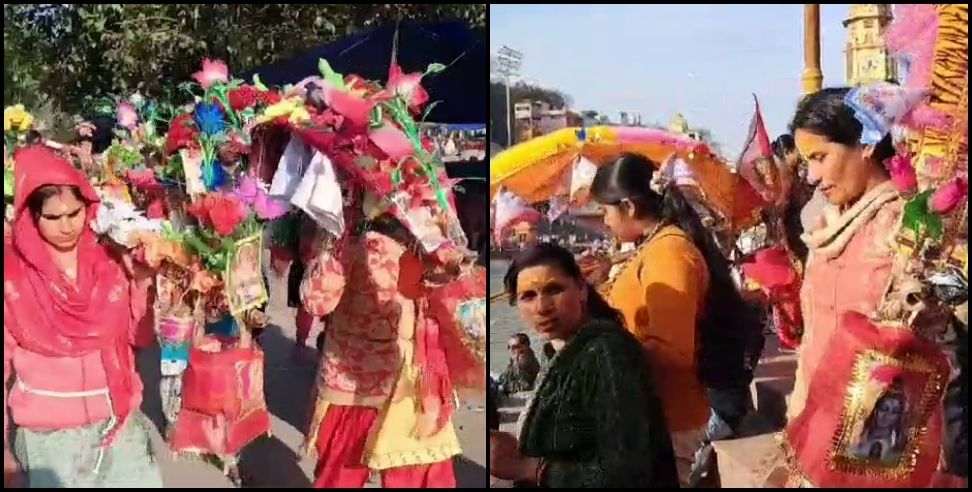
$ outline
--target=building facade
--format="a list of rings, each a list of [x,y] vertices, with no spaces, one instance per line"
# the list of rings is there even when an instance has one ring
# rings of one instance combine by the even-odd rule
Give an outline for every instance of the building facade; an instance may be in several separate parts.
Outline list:
[[[857,86],[880,81],[897,81],[898,77],[896,63],[889,54],[884,41],[884,32],[892,19],[891,6],[886,4],[855,4],[850,6],[848,18],[842,22],[847,31],[847,41],[845,50],[846,66],[846,83],[850,86]]]

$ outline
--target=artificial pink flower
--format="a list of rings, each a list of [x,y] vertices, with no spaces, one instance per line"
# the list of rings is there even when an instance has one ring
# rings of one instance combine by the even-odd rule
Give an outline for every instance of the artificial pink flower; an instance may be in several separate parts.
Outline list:
[[[917,190],[917,178],[915,170],[912,165],[909,157],[905,155],[897,154],[889,159],[887,167],[892,181],[899,193],[907,195]]]
[[[945,215],[950,213],[961,203],[966,199],[968,191],[968,184],[966,178],[958,177],[940,188],[929,198],[929,207],[932,211],[941,215]]]
[[[229,78],[229,71],[227,65],[221,60],[211,60],[207,58],[203,60],[203,65],[201,70],[193,74],[193,78],[205,89],[209,89],[214,84],[218,82],[227,83]]]
[[[386,123],[386,124],[376,129],[369,132],[369,139],[376,145],[387,155],[396,162],[401,158],[414,154],[414,149],[406,134],[396,127]]]
[[[138,125],[138,116],[135,108],[131,103],[124,101],[119,103],[116,110],[116,118],[119,126],[132,130]]]
[[[400,66],[394,63],[390,66],[387,86],[387,90],[390,91],[396,95],[404,97],[410,108],[416,110],[428,101],[429,96],[420,83],[424,74],[420,72],[415,72],[408,74],[404,74]]]
[[[140,170],[127,170],[127,178],[130,184],[137,189],[144,191],[155,191],[162,190],[162,186],[158,181],[153,170],[148,168]]]
[[[339,114],[343,116],[352,124],[358,126],[364,126],[369,122],[370,114],[375,105],[375,102],[355,95],[350,93],[329,87],[325,89],[325,100],[329,107]]]

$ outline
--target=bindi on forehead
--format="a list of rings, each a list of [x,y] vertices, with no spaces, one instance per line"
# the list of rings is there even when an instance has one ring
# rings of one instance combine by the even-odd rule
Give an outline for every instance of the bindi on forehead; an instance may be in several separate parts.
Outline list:
[[[813,153],[824,149],[827,145],[831,143],[829,139],[825,136],[805,131],[798,130],[795,135],[794,140],[795,146],[800,155],[806,157]]]
[[[518,274],[517,289],[519,291],[541,290],[548,285],[552,283],[563,283],[568,277],[557,268],[549,266],[537,266],[524,269]]]

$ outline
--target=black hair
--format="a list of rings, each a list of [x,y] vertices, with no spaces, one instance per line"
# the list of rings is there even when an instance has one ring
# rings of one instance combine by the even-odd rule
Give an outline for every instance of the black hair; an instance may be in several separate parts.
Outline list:
[[[851,89],[847,87],[841,88],[827,88],[806,96],[800,101],[789,127],[790,133],[795,134],[796,130],[800,129],[826,137],[829,141],[848,146],[858,146],[863,127],[855,116],[853,109],[844,103],[844,98]],[[872,158],[879,164],[883,164],[885,160],[893,156],[895,152],[890,133],[876,145]]]
[[[521,344],[525,345],[526,347],[530,347],[530,340],[527,334],[520,332],[522,333],[517,333],[510,337],[510,339],[515,339]]]
[[[751,307],[745,303],[732,280],[729,263],[710,232],[705,228],[695,210],[677,187],[669,186],[661,195],[652,190],[650,184],[657,165],[649,159],[636,154],[624,154],[613,162],[598,169],[591,188],[592,196],[601,204],[618,205],[623,199],[634,203],[636,216],[641,217],[649,216],[663,222],[676,225],[689,237],[704,259],[710,276],[710,282],[698,324],[699,342],[696,356],[700,380],[709,387],[723,387],[751,377],[751,373],[744,367],[748,342],[759,336],[760,322]]]
[[[90,141],[92,144],[92,154],[98,154],[103,153],[112,143],[116,121],[114,117],[101,115],[92,117],[87,120],[93,127],[92,133],[90,137],[78,137],[77,142]]]
[[[796,150],[795,146],[795,142],[792,135],[788,134],[781,134],[772,144],[772,148],[775,155],[781,159],[785,158],[786,154]]]
[[[33,145],[42,144],[44,139],[42,134],[38,131],[36,129],[32,129],[27,133],[26,137],[26,141],[27,145]]]
[[[594,319],[602,319],[616,322],[620,326],[624,326],[623,318],[619,312],[610,306],[604,298],[591,286],[586,282],[578,265],[570,251],[558,245],[551,243],[540,243],[520,253],[512,262],[504,278],[504,284],[509,297],[510,305],[516,305],[518,275],[524,269],[537,266],[548,265],[558,268],[570,277],[579,282],[587,285],[588,289],[587,304],[587,314]]]
[[[26,202],[26,206],[30,211],[32,215],[35,219],[41,215],[44,204],[48,198],[59,195],[66,191],[72,192],[77,200],[84,202],[85,201],[78,187],[73,185],[46,185],[38,188],[31,193]]]

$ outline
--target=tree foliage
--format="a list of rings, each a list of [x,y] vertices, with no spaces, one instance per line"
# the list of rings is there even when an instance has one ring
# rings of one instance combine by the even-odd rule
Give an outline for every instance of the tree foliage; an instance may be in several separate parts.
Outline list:
[[[178,101],[175,88],[197,70],[202,57],[221,58],[237,73],[254,67],[288,58],[310,47],[330,42],[361,29],[399,20],[437,21],[458,19],[478,28],[485,26],[486,4],[345,4],[323,5],[235,4],[4,4],[4,104],[21,102],[29,106],[49,98],[66,111],[74,113],[91,113],[105,97],[138,92],[168,102]]]

